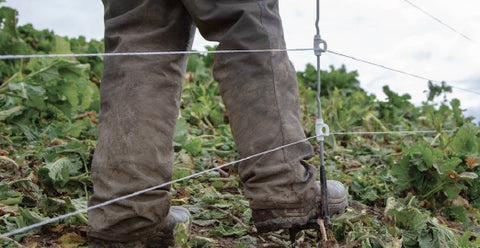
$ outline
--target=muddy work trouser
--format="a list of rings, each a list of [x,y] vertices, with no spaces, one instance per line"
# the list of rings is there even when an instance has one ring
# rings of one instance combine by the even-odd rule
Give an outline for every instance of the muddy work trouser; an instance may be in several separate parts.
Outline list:
[[[167,55],[139,56],[105,56],[104,72],[101,88],[101,104],[98,146],[95,151],[92,167],[94,194],[90,200],[91,205],[170,181],[172,177],[173,157],[173,135],[179,111],[180,95],[187,59],[187,55]],[[219,42],[218,50],[276,49],[285,47],[277,0],[104,0],[105,12],[105,44],[107,53],[134,52],[181,51],[190,50],[196,26],[207,40]],[[299,109],[296,74],[286,52],[215,54],[214,76],[219,82],[221,94],[226,105],[233,135],[240,155],[244,157],[304,138]],[[316,195],[315,180],[315,169],[301,160],[312,156],[312,147],[306,142],[270,154],[251,159],[239,165],[239,175],[245,186],[244,191],[252,209],[294,209],[312,205]],[[114,241],[129,241],[138,237],[148,235],[165,220],[170,204],[169,186],[99,208],[89,212],[89,236]]]

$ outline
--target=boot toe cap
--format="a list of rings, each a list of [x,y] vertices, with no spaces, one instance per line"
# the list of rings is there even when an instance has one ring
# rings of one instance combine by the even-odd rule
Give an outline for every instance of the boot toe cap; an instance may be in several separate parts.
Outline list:
[[[336,214],[343,213],[348,205],[348,199],[346,190],[344,186],[341,182],[333,180],[328,180],[327,182],[329,209],[331,214]]]

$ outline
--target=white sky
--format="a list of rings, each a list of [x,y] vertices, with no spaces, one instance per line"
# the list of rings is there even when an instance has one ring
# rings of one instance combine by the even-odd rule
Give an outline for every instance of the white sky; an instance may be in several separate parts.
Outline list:
[[[328,43],[328,49],[427,77],[439,81],[445,80],[452,85],[480,93],[480,0],[459,0],[455,1],[437,0],[410,0],[414,3],[456,29],[470,37],[474,42],[468,41],[412,7],[403,0],[321,0],[321,35]],[[103,36],[103,8],[101,0],[7,0],[5,5],[18,9],[20,24],[33,23],[35,28],[54,30],[56,34],[74,37],[80,35],[100,40]],[[363,88],[383,99],[382,86],[387,85],[396,92],[410,94],[416,104],[426,99],[427,82],[329,54],[323,54],[322,59],[322,70],[331,65],[339,66],[345,64],[348,70],[358,70]],[[288,48],[310,48],[313,42],[315,15],[315,0],[280,0],[280,5],[286,40]],[[459,98],[468,115],[475,116],[480,121],[480,95],[454,88],[454,92],[448,98]],[[298,70],[303,70],[306,64],[316,62],[313,52],[291,52],[290,57]],[[205,45],[210,44],[197,35],[193,49],[202,50]]]

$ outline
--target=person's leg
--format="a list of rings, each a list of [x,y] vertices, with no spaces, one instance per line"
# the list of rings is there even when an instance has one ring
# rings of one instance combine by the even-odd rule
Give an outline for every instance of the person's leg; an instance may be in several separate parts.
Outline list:
[[[264,52],[256,53],[215,54],[214,76],[219,81],[222,95],[226,105],[233,134],[239,153],[243,157],[274,148],[305,138],[301,122],[298,97],[298,88],[295,71],[286,52]],[[318,214],[318,201],[319,189],[315,181],[316,169],[302,160],[312,156],[312,149],[307,141],[279,151],[248,160],[240,165],[239,174],[245,186],[244,191],[253,211],[253,219],[260,231],[305,224],[309,218]],[[218,50],[280,49],[285,47],[282,25],[279,15],[277,0],[246,0],[240,1],[218,0],[182,0],[203,36],[208,40],[220,41]]]
[[[187,55],[160,55],[156,56],[105,56],[104,72],[101,88],[101,101],[99,138],[92,165],[92,177],[94,188],[94,193],[88,204],[93,205],[156,185],[170,181],[172,176],[173,152],[173,135],[177,117],[184,72],[187,60]],[[181,51],[190,49],[194,31],[194,25],[180,1],[152,0],[104,0],[105,12],[105,44],[107,53],[136,52]],[[143,239],[153,233],[167,221],[170,205],[170,187],[165,187],[103,207],[89,211],[89,237],[110,241],[124,242]]]

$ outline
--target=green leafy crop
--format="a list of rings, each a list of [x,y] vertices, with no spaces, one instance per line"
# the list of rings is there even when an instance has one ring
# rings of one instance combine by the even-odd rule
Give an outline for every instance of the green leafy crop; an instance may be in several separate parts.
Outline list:
[[[386,87],[382,88],[387,97],[384,101],[362,89],[356,72],[343,67],[322,71],[322,103],[324,120],[333,132],[350,132],[325,137],[325,153],[328,178],[342,181],[349,192],[350,205],[345,214],[332,217],[334,235],[342,247],[480,247],[480,127],[465,115],[458,99],[433,104],[435,98],[452,91],[444,84],[438,85],[428,82],[426,101],[419,105],[413,104],[409,95],[401,95]],[[99,101],[103,58],[90,57],[0,60],[0,232],[4,233],[53,217],[85,208],[92,189],[90,166],[97,140]],[[208,173],[204,176],[176,183],[172,187],[172,205],[185,205],[193,215],[193,231],[189,234],[185,225],[175,228],[177,247],[288,247],[288,231],[258,234],[252,222],[248,200],[244,196],[236,165]],[[173,143],[175,151],[173,178],[177,179],[239,159],[229,125],[229,120],[218,85],[212,74],[214,56],[210,55],[190,55],[184,81],[180,111]],[[9,7],[0,7],[0,54],[100,53],[104,51],[103,41],[61,37],[48,30],[37,30],[31,25],[17,26],[17,12]],[[0,247],[86,247],[87,214],[80,214],[42,228],[38,228],[0,241]],[[316,117],[316,70],[308,64],[305,70],[297,72],[303,125],[307,136],[313,136]],[[390,130],[437,130],[431,134],[351,134],[357,131],[386,131]],[[301,233],[298,240],[303,247],[314,247],[316,234],[313,229]],[[318,166],[318,155],[308,161]],[[312,141],[313,148],[318,149],[318,142]]]

